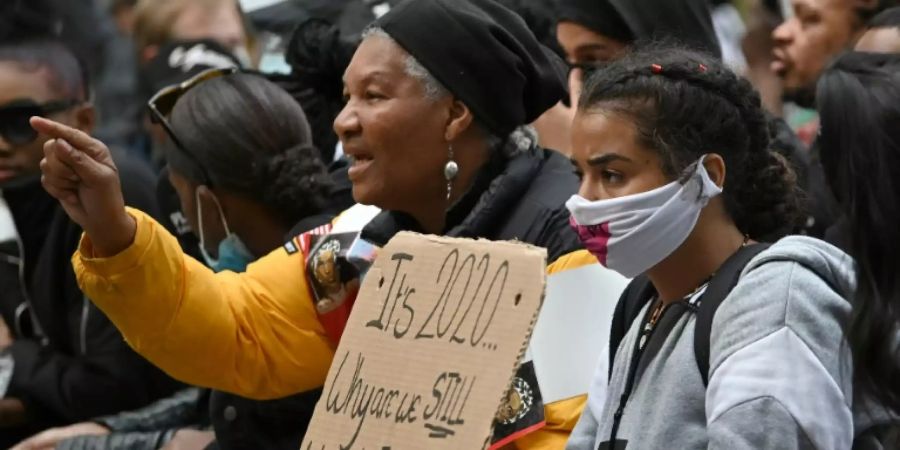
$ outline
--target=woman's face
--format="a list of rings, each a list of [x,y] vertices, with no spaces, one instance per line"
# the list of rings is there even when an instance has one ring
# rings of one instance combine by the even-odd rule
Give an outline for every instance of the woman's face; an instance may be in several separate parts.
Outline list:
[[[582,25],[568,21],[562,21],[557,26],[557,39],[565,53],[568,64],[588,65],[605,63],[616,59],[622,56],[627,48],[626,44],[598,33]],[[584,77],[583,69],[575,68],[570,72],[569,79],[570,92],[573,98],[573,106],[580,93]]]
[[[426,202],[439,201],[446,188],[446,182],[443,177],[443,168],[448,159],[447,128],[450,121],[453,99],[449,96],[436,100],[428,97],[420,80],[406,73],[407,53],[391,40],[377,35],[367,38],[361,43],[344,75],[346,105],[334,122],[334,128],[341,141],[344,151],[352,160],[349,177],[353,184],[353,193],[355,201],[391,210],[408,211]]]
[[[604,111],[585,111],[579,110],[575,117],[572,128],[572,158],[582,175],[582,181],[579,194],[590,201],[609,199],[645,192],[662,186],[671,182],[663,173],[660,159],[656,152],[639,144],[636,127],[627,115]]]

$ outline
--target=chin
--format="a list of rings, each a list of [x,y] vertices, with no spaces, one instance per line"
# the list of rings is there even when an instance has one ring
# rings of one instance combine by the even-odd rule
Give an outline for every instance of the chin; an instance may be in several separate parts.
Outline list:
[[[359,184],[353,183],[352,194],[355,202],[360,204],[381,207],[379,204],[379,195],[367,186],[363,184]]]

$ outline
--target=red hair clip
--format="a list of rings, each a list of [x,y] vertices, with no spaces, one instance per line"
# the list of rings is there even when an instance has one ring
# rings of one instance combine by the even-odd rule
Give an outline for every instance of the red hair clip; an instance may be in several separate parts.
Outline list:
[[[703,63],[699,64],[699,71],[702,73],[706,73],[708,70],[707,65],[706,67]]]
[[[652,63],[651,68],[652,73],[657,74],[663,73],[662,72],[663,69],[661,65],[655,64],[653,64]]]

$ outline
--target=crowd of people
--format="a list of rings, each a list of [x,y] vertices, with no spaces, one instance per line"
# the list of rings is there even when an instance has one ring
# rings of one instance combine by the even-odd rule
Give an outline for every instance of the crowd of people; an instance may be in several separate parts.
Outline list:
[[[367,269],[358,262],[371,261],[398,231],[523,242],[546,249],[548,284],[567,284],[552,332],[582,321],[591,302],[618,299],[608,315],[589,318],[602,333],[575,334],[559,352],[566,367],[543,368],[539,359],[523,362],[514,377],[538,399],[495,423],[490,449],[900,449],[900,230],[900,133],[900,2],[893,0],[289,0],[261,5],[233,0],[9,0],[0,4],[0,287],[0,447],[18,450],[299,449]]]

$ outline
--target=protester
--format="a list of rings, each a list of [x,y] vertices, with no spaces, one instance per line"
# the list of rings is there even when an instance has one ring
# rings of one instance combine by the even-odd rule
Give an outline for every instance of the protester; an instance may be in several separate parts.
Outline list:
[[[868,29],[859,40],[855,47],[855,51],[877,53],[900,53],[900,7],[896,7],[884,11],[869,22]]]
[[[7,27],[0,48],[0,185],[3,194],[0,205],[3,263],[0,278],[3,294],[0,300],[0,418],[0,447],[4,448],[35,431],[141,406],[174,391],[178,385],[130,350],[113,326],[78,289],[68,253],[76,249],[82,230],[69,219],[56,201],[41,188],[39,166],[49,136],[33,131],[27,121],[33,115],[47,116],[89,135],[95,123],[95,113],[89,101],[89,83],[76,57],[63,45],[47,35],[17,34]],[[127,203],[156,215],[152,174],[128,159],[117,160],[122,185],[116,187]]]
[[[781,77],[786,98],[804,107],[813,107],[814,101],[815,85],[820,75],[829,62],[839,54],[853,46],[856,41],[865,30],[867,21],[883,10],[898,4],[896,0],[876,0],[872,1],[850,0],[792,0],[793,16],[787,18],[773,33],[776,47],[774,51],[775,61],[772,65],[772,70]]]
[[[793,14],[773,32],[775,60],[770,68],[782,79],[785,99],[805,108],[814,107],[815,84],[824,67],[837,55],[853,46],[865,29],[866,22],[881,11],[897,4],[897,0],[860,1],[855,0],[793,0]],[[833,196],[826,186],[818,156],[818,121],[814,117],[803,124],[789,117],[788,120],[797,131],[798,135],[811,147],[809,176],[804,186],[809,198],[809,214],[802,232],[815,237],[824,237],[827,230],[836,223],[838,212]]]
[[[331,181],[312,143],[312,133],[301,108],[287,93],[258,75],[235,74],[211,69],[186,82],[187,91],[175,90],[157,100],[159,105],[173,105],[171,115],[163,113],[180,146],[171,147],[168,156],[170,177],[192,228],[206,244],[203,249],[208,266],[217,271],[243,272],[248,264],[282,245],[295,225],[305,230],[327,224],[334,216],[325,212],[331,190]],[[212,441],[214,435],[189,429],[211,423],[215,429],[215,439],[220,449],[298,449],[319,393],[310,393],[268,402],[251,401],[218,391],[203,395],[192,389],[140,410],[45,432],[21,444],[15,450],[38,449],[54,444],[58,450],[101,447],[110,450],[151,450],[189,440]],[[73,439],[60,443],[64,439],[90,433],[97,436]]]
[[[624,55],[628,47],[638,41],[668,39],[674,39],[687,45],[719,55],[721,51],[712,20],[710,0],[664,0],[642,1],[614,0],[559,0],[557,38],[571,66],[569,85],[572,104],[576,103],[581,89],[584,73]]]
[[[570,163],[561,155],[538,148],[533,138],[515,129],[534,120],[563,97],[565,90],[549,57],[515,14],[489,0],[407,1],[380,18],[360,45],[345,75],[347,105],[334,123],[344,149],[353,162],[350,172],[355,200],[385,209],[355,208],[341,217],[365,225],[357,242],[363,249],[383,245],[399,230],[501,240],[516,239],[547,248],[551,273],[591,264],[584,252],[572,253],[580,245],[569,227],[563,201],[575,191],[576,181]],[[293,242],[250,265],[246,274],[213,273],[183,255],[175,241],[157,223],[135,210],[125,211],[115,187],[116,175],[105,145],[64,126],[35,117],[32,125],[61,139],[46,147],[45,187],[59,198],[71,216],[84,225],[88,237],[75,259],[84,290],[114,318],[135,347],[173,375],[189,382],[263,399],[321,387],[332,358],[334,341],[341,335],[353,298],[310,294],[318,280],[302,262],[320,256]],[[583,406],[583,396],[546,405],[545,427],[514,442],[518,447],[560,446]],[[358,274],[341,273],[340,280],[358,284]],[[327,314],[327,329],[318,319]],[[580,314],[574,305],[568,313]],[[167,333],[158,333],[165,322]],[[240,329],[241,340],[232,339]]]
[[[853,352],[854,374],[861,394],[873,399],[872,404],[858,420],[858,428],[870,431],[857,440],[868,445],[857,448],[895,448],[900,442],[900,389],[897,382],[900,376],[900,318],[898,307],[900,296],[896,275],[900,242],[894,218],[900,215],[898,199],[900,191],[896,176],[900,167],[900,137],[897,126],[900,115],[900,57],[896,54],[850,53],[839,58],[824,74],[818,85],[817,99],[822,125],[821,158],[827,179],[847,220],[848,249],[855,260],[856,289],[852,320],[847,335]],[[877,445],[892,436],[893,440]]]
[[[590,401],[567,446],[571,449],[609,448],[625,445],[637,448],[718,448],[741,449],[782,448],[850,448],[854,436],[850,358],[844,342],[844,325],[849,318],[853,279],[851,259],[831,245],[806,237],[788,237],[766,249],[755,242],[776,239],[798,218],[796,180],[782,157],[770,150],[766,122],[758,96],[749,83],[726,69],[718,60],[689,50],[663,47],[639,51],[598,71],[586,84],[573,127],[574,154],[583,177],[580,193],[568,202],[573,221],[584,243],[606,266],[635,279],[625,292],[613,323],[622,326],[620,345],[612,345],[613,369],[597,373]]]
[[[571,104],[576,105],[582,78],[585,74],[626,55],[635,43],[657,41],[684,44],[718,57],[720,45],[713,26],[709,2],[705,0],[692,0],[633,2],[614,0],[561,0],[557,35],[572,68],[569,79]],[[809,157],[806,149],[783,120],[768,115],[770,134],[775,149],[789,160],[801,183],[805,183],[808,175]]]

